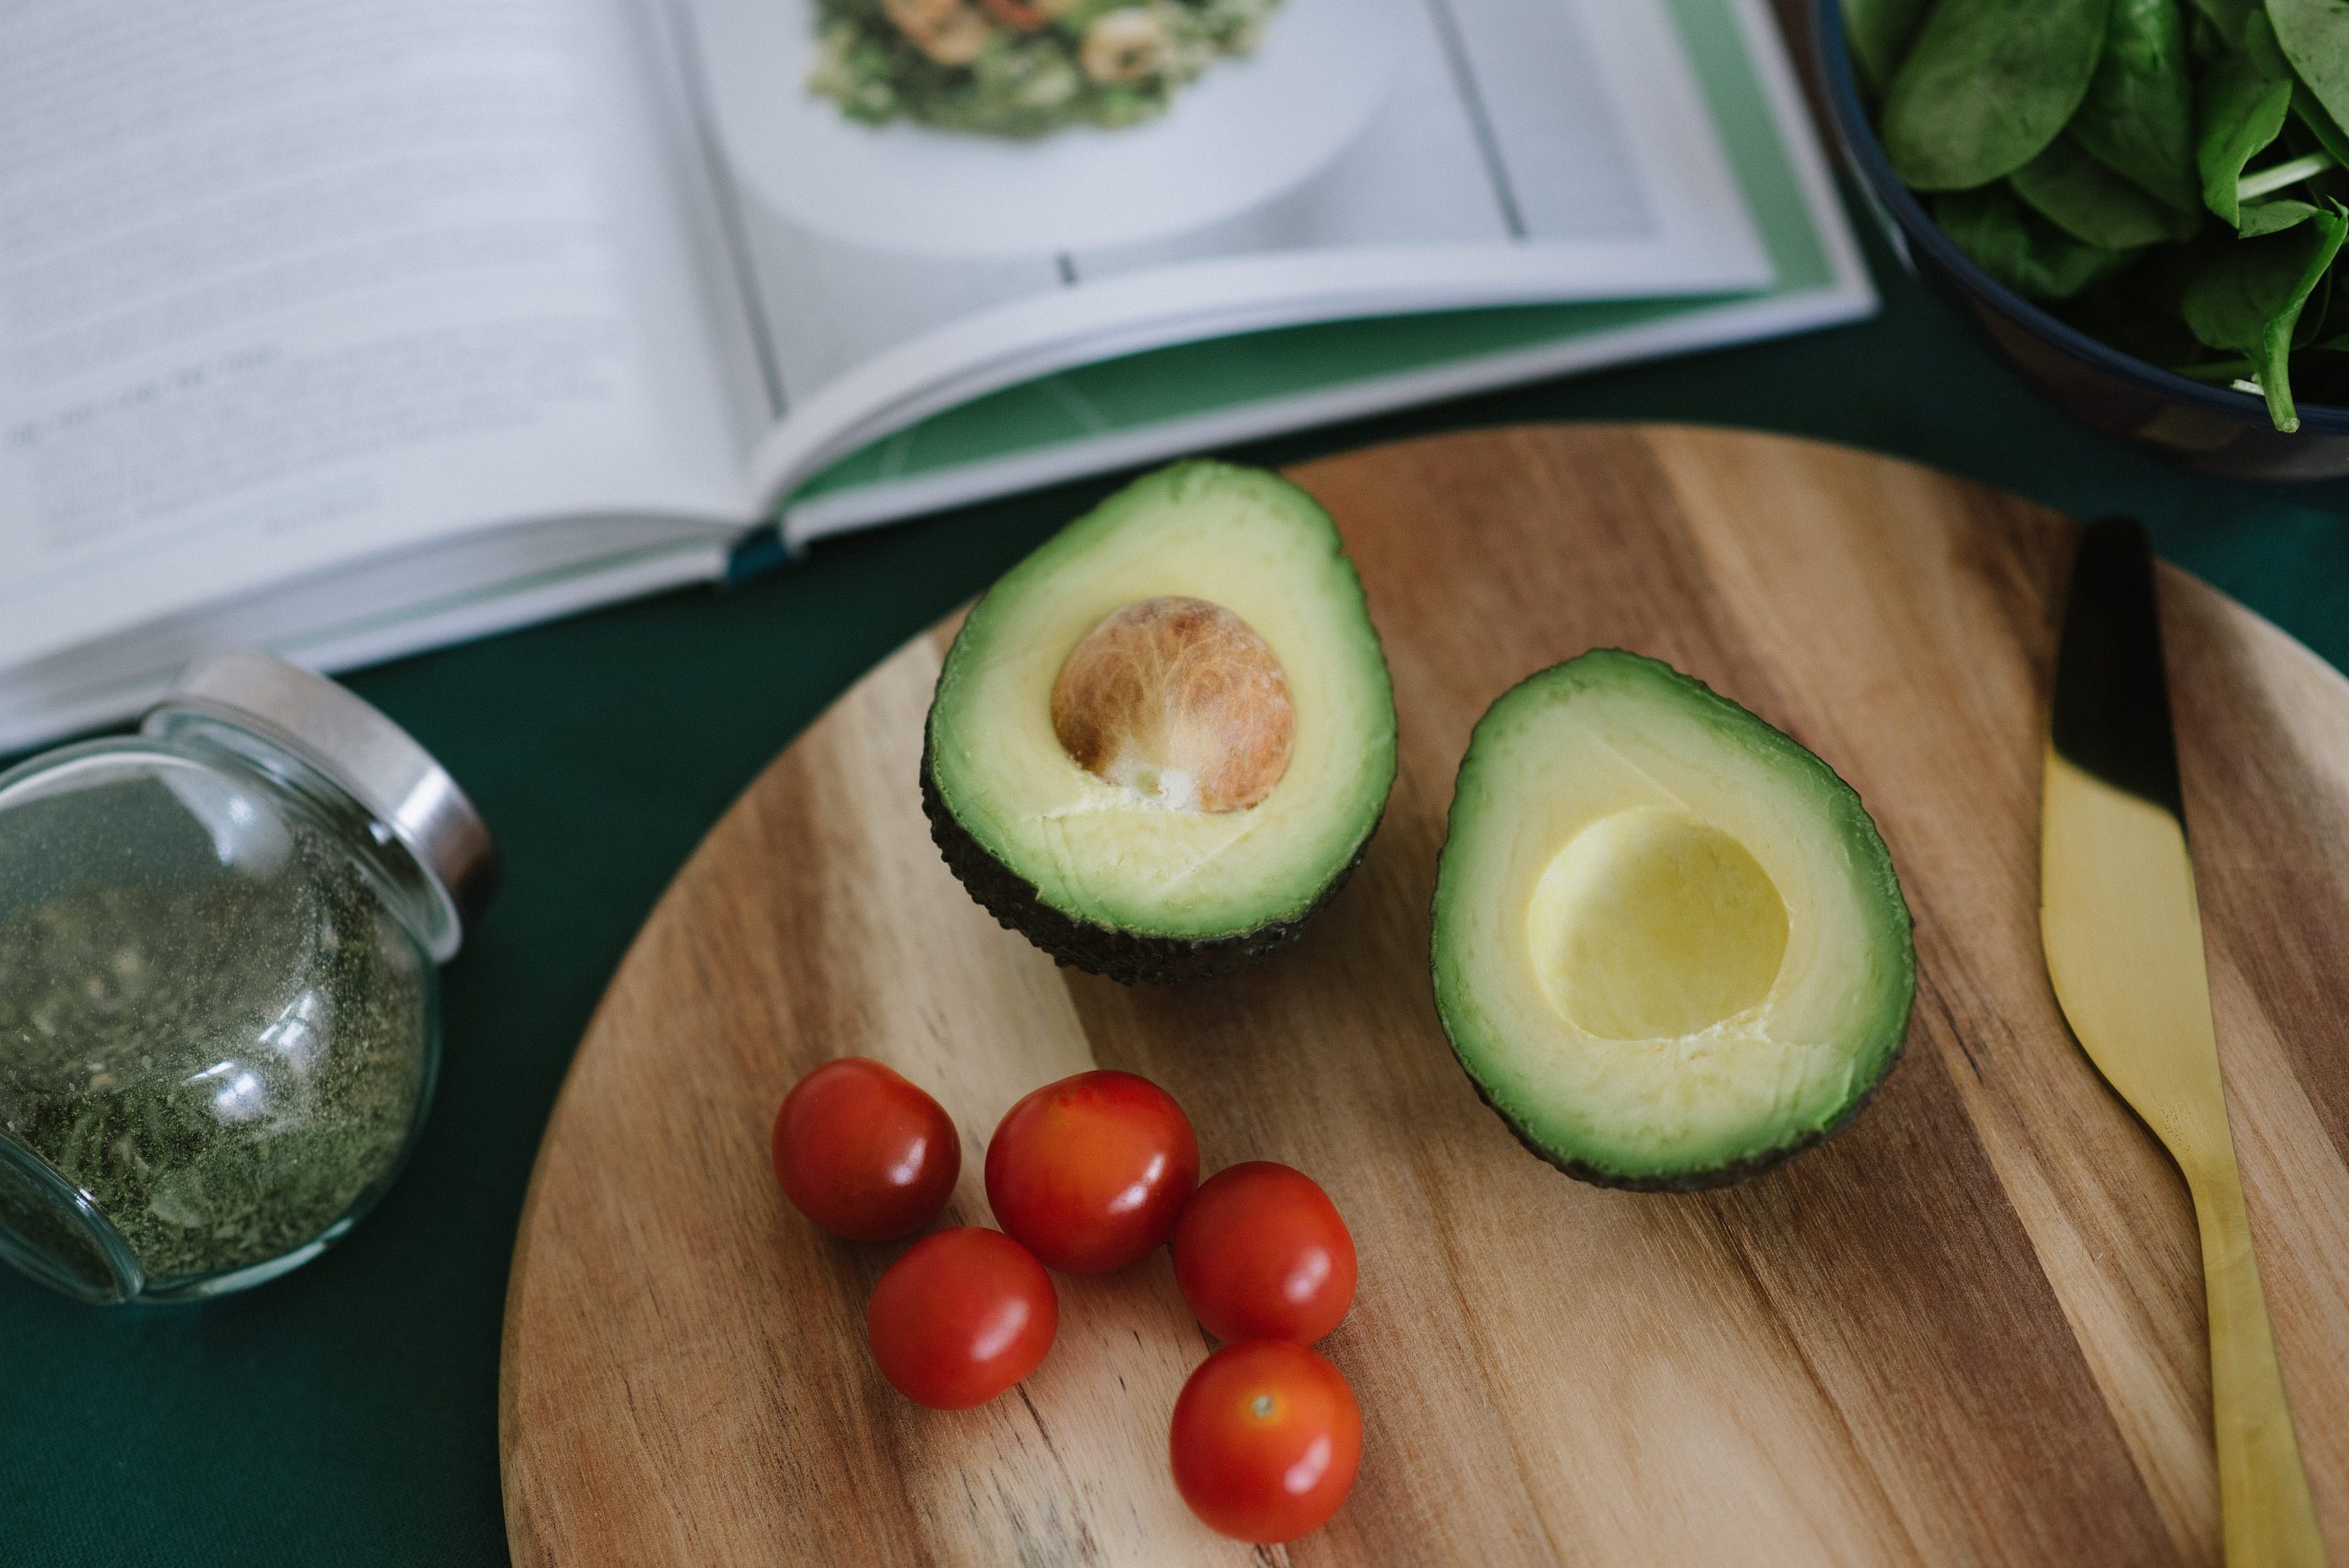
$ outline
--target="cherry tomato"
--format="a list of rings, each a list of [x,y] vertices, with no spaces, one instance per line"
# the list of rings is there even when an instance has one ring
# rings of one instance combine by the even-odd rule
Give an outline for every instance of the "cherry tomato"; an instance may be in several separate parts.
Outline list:
[[[1214,1352],[1194,1372],[1178,1396],[1171,1424],[1170,1456],[1176,1486],[1195,1514],[1213,1529],[1259,1545],[1284,1542],[1310,1532],[1330,1519],[1352,1490],[1362,1452],[1360,1406],[1341,1372],[1320,1354],[1290,1341],[1264,1340],[1230,1344]]]
[[[951,1195],[961,1169],[961,1147],[952,1121],[935,1099],[890,1068],[866,1059],[844,1057],[813,1070],[792,1088],[778,1110],[771,1140],[775,1173],[787,1199],[814,1223],[833,1234],[853,1240],[885,1240],[908,1235],[934,1218]]]
[[[983,1404],[1025,1378],[1040,1364],[1057,1333],[1058,1309],[1055,1291],[1044,1268],[1022,1245],[999,1232],[976,1226],[940,1231],[914,1244],[878,1281],[868,1304],[866,1333],[875,1361],[885,1378],[910,1400],[933,1408],[958,1409]]]
[[[1185,1208],[1172,1241],[1177,1284],[1201,1326],[1224,1341],[1275,1338],[1308,1345],[1336,1328],[1350,1307],[1356,1282],[1356,1254],[1350,1234],[1332,1202],[1317,1184],[1291,1167],[1268,1162],[1252,1162],[1227,1168],[1200,1185]]]
[[[1046,1085],[1019,1101],[1002,1119],[990,1143],[985,1162],[985,1188],[997,1222],[1052,1269],[1079,1273],[1110,1271],[1135,1262],[1166,1240],[1197,1182],[1199,1157],[1190,1121],[1172,1097],[1144,1078],[1118,1071],[1093,1071]]]

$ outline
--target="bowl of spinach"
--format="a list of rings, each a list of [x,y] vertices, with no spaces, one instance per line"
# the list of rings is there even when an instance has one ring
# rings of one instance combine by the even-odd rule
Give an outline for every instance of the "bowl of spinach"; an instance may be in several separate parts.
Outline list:
[[[2318,480],[2349,473],[2349,280],[2339,281],[2349,213],[2349,8],[2331,0],[1814,0],[1820,82],[1846,156],[1888,231],[1921,273],[1966,309],[1999,350],[2061,405],[2087,422],[2199,470],[2258,480]]]

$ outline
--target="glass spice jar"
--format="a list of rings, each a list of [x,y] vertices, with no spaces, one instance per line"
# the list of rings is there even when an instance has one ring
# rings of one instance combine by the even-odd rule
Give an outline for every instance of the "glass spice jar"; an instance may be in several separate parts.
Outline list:
[[[437,973],[496,879],[496,854],[486,826],[445,772],[406,733],[340,685],[270,656],[238,651],[200,663],[133,735],[65,746],[0,774],[0,1255],[34,1278],[91,1302],[185,1300],[241,1289],[300,1265],[346,1232],[388,1187],[417,1132],[430,1095],[440,1052]]]

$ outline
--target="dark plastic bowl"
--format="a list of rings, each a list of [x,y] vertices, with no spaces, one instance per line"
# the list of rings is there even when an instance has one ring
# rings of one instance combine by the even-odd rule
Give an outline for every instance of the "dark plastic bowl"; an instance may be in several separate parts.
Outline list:
[[[2209,385],[2133,358],[2085,335],[2000,284],[1958,250],[1897,176],[1870,124],[1848,48],[1839,0],[1812,0],[1811,15],[1816,61],[1831,117],[1845,157],[1892,243],[1938,293],[1960,305],[1999,352],[2063,408],[2091,426],[2188,469],[2232,478],[2273,482],[2324,480],[2349,474],[2349,409],[2302,404],[2300,429],[2289,435],[2275,430],[2261,399],[2232,389]]]

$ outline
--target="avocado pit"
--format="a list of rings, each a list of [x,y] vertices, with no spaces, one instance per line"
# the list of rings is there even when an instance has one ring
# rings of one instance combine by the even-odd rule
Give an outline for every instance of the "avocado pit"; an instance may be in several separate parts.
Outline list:
[[[1295,741],[1295,706],[1286,673],[1269,645],[1244,619],[1222,606],[1197,597],[1165,595],[1131,604],[1106,617],[1076,644],[1060,669],[1049,699],[1053,732],[1071,757],[1092,774],[1170,809],[1217,814],[1245,810],[1265,799],[1287,771]]]

